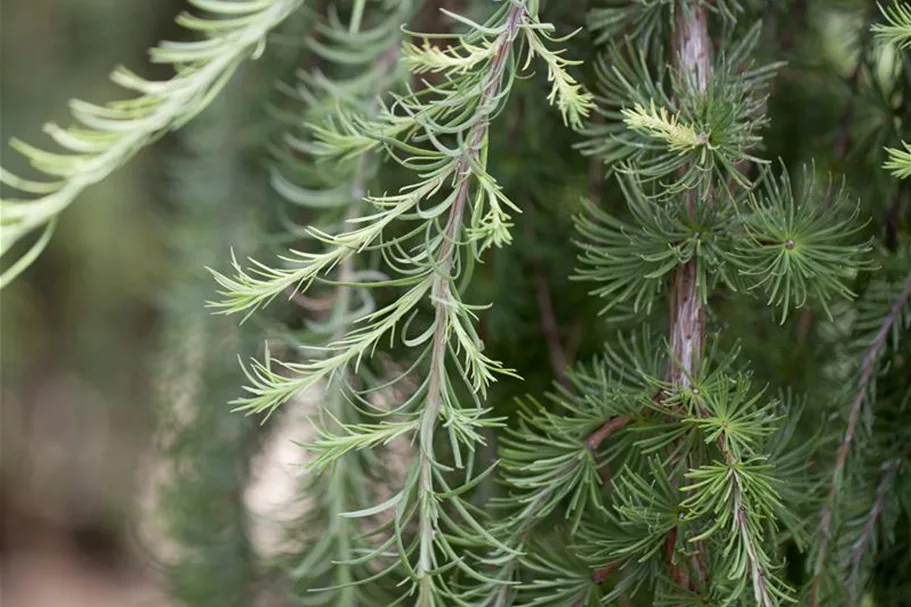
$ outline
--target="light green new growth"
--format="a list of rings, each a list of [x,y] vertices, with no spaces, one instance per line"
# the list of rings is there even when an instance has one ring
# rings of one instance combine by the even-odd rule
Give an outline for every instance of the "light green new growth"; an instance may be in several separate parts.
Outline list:
[[[421,47],[409,42],[403,43],[402,54],[404,63],[415,74],[447,72],[451,74],[463,74],[469,71],[479,63],[490,60],[497,47],[491,45],[475,46],[464,40],[458,41],[458,46],[450,46],[442,49],[438,46],[430,44],[429,40],[424,40]]]
[[[624,108],[621,113],[628,128],[653,138],[663,140],[668,146],[671,151],[682,152],[688,151],[700,146],[708,144],[706,136],[697,132],[694,128],[688,125],[681,124],[677,116],[672,114],[664,107],[656,108],[654,99],[647,108],[637,102],[632,109]]]
[[[889,158],[883,165],[884,169],[891,172],[896,179],[906,179],[911,178],[911,144],[902,141],[903,150],[892,148],[886,148]]]
[[[11,141],[12,147],[27,157],[33,167],[54,181],[36,181],[22,178],[0,168],[0,181],[30,196],[0,201],[0,256],[5,256],[33,231],[44,228],[43,234],[21,257],[0,275],[0,288],[9,283],[35,259],[46,245],[54,228],[57,216],[87,187],[103,179],[169,130],[180,128],[208,106],[244,59],[257,57],[264,49],[267,34],[281,23],[300,6],[303,0],[189,0],[190,4],[211,16],[201,17],[185,12],[176,19],[180,25],[203,36],[201,40],[189,42],[163,42],[150,51],[151,62],[174,65],[176,75],[165,81],[149,81],[120,66],[111,75],[111,81],[140,96],[100,106],[77,100],[70,101],[70,110],[78,126],[63,128],[50,122],[43,129],[65,152],[45,151],[18,140]]]
[[[723,0],[604,0],[588,3],[530,0],[469,0],[460,6],[478,22],[423,0],[327,0],[306,11],[300,70],[278,89],[294,101],[285,129],[268,150],[267,176],[279,200],[280,235],[257,258],[203,259],[218,291],[208,310],[244,321],[278,299],[297,307],[269,324],[277,338],[241,365],[246,384],[231,404],[238,411],[266,419],[297,398],[315,403],[300,498],[307,510],[286,525],[291,541],[276,560],[296,604],[317,607],[595,607],[610,605],[761,607],[854,605],[890,571],[884,550],[898,526],[893,494],[907,486],[907,428],[893,422],[908,408],[906,339],[911,323],[911,284],[902,190],[876,231],[888,233],[880,252],[853,196],[868,193],[851,170],[847,189],[820,182],[815,167],[772,169],[760,151],[791,145],[794,132],[779,140],[766,106],[779,63],[754,64],[811,24],[788,24],[786,4]],[[188,0],[205,18],[184,14],[177,22],[205,39],[185,43],[165,42],[152,51],[152,61],[174,65],[174,78],[152,83],[119,68],[113,80],[140,96],[101,107],[73,101],[74,128],[46,127],[63,155],[12,142],[38,170],[59,181],[38,183],[0,171],[1,181],[31,197],[0,202],[0,255],[18,256],[0,276],[1,288],[41,253],[61,212],[80,193],[165,133],[184,125],[208,105],[243,60],[259,56],[269,32],[303,5],[303,0]],[[911,180],[911,145],[893,102],[910,84],[897,77],[881,136],[865,137],[876,153],[856,155],[875,169],[887,144],[887,171]],[[570,31],[587,15],[586,60],[599,97],[586,91],[566,48],[539,6]],[[911,8],[896,2],[872,30],[884,43],[911,50]],[[816,145],[815,128],[800,124],[797,161]],[[869,87],[866,49],[858,59],[857,98]],[[247,178],[246,172],[202,187],[202,195]],[[559,377],[544,397],[517,396],[516,390],[540,393],[552,370]],[[447,31],[411,33],[415,19]],[[781,101],[808,83],[788,78]],[[851,404],[843,425],[837,417],[845,388]],[[872,252],[884,273],[866,281]],[[208,452],[213,472],[232,459]],[[604,303],[599,319],[584,291]],[[816,45],[791,46],[800,60]],[[875,484],[866,473],[886,462]],[[192,437],[205,442],[206,419]]]
[[[886,23],[873,24],[872,29],[877,38],[885,43],[901,49],[911,48],[911,6],[905,3],[897,2],[890,7],[886,8],[879,6]]]
[[[588,117],[595,105],[593,95],[585,90],[567,71],[567,67],[581,64],[581,62],[569,60],[563,57],[564,50],[552,51],[548,50],[544,42],[560,43],[576,33],[560,38],[554,37],[551,33],[554,29],[552,25],[536,23],[537,27],[527,26],[524,31],[528,46],[528,55],[523,69],[527,68],[536,55],[544,60],[548,68],[548,81],[552,83],[552,89],[547,98],[548,102],[559,109],[565,124],[577,130],[583,129],[582,119]]]

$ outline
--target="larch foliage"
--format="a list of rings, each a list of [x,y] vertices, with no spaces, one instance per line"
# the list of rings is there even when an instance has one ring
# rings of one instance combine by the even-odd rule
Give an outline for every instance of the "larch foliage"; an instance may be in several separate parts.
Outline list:
[[[269,55],[275,41],[294,42],[298,68],[280,79],[262,112],[272,134],[258,152],[258,174],[272,186],[255,216],[237,215],[238,199],[218,195],[233,176],[228,155],[210,167],[201,158],[183,158],[174,167],[184,221],[216,238],[180,240],[174,264],[209,270],[173,285],[174,297],[199,309],[194,326],[211,336],[230,318],[236,351],[202,339],[208,363],[194,366],[167,350],[168,361],[218,388],[200,393],[210,400],[239,385],[219,406],[201,408],[170,455],[195,464],[196,476],[175,485],[161,505],[181,538],[216,521],[198,500],[239,489],[256,443],[243,415],[272,420],[299,394],[316,395],[312,436],[300,438],[309,462],[301,490],[306,512],[286,528],[294,546],[274,562],[242,566],[234,599],[267,582],[303,605],[469,607],[907,605],[911,594],[911,354],[911,10],[908,5],[766,0],[467,0],[188,0],[192,10],[177,17],[194,39],[159,44],[149,57],[175,67],[172,79],[150,82],[121,67],[111,78],[137,96],[103,106],[71,101],[74,127],[46,126],[58,152],[13,142],[46,181],[0,173],[17,195],[0,205],[4,286],[23,273],[47,245],[60,215],[85,189],[173,130],[241,128],[236,115],[211,109],[243,61]],[[227,554],[252,561],[241,504],[235,498],[219,529],[238,540],[171,568],[187,604],[209,604],[186,580],[216,575]],[[229,486],[205,481],[230,468]],[[848,45],[834,23],[851,23]],[[285,31],[292,16],[306,27]]]

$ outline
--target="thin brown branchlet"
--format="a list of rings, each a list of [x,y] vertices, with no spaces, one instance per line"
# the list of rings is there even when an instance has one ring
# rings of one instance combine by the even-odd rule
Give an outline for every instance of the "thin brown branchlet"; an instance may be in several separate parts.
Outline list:
[[[494,107],[506,70],[506,60],[519,31],[519,27],[525,14],[525,5],[517,3],[511,6],[505,20],[506,26],[497,41],[494,54],[478,105],[478,111],[488,113],[479,120],[468,138],[470,143],[465,157],[459,162],[456,172],[460,179],[444,232],[445,236],[437,258],[438,273],[434,281],[431,296],[434,301],[434,329],[431,347],[429,381],[425,407],[421,414],[418,453],[420,491],[434,494],[433,463],[433,438],[442,411],[446,378],[446,358],[449,339],[449,319],[450,293],[453,287],[451,273],[458,250],[455,244],[463,227],[462,220],[473,182],[471,166],[480,162],[482,143],[485,139],[490,125],[490,113]],[[430,508],[422,506],[419,517],[420,550],[415,573],[418,580],[418,605],[433,605],[435,592],[431,577],[438,566],[434,554],[434,537],[437,523]]]

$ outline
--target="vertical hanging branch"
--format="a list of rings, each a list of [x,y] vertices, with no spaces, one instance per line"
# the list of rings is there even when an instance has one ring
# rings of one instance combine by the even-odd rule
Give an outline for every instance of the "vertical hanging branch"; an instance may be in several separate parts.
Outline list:
[[[326,231],[340,232],[371,212],[365,194],[375,182],[379,153],[372,151],[328,170],[314,162],[312,150],[315,144],[309,124],[326,126],[339,107],[370,120],[378,119],[385,100],[401,87],[406,73],[398,67],[402,37],[400,25],[412,15],[419,3],[403,0],[387,10],[374,10],[365,15],[355,5],[348,22],[327,16],[328,9],[320,9],[319,24],[310,35],[312,69],[299,71],[297,85],[291,92],[301,108],[283,137],[272,172],[272,186],[293,207],[308,209],[308,221],[325,226]],[[356,451],[338,458],[330,470],[305,475],[300,494],[308,507],[294,525],[305,538],[286,557],[291,564],[292,593],[312,607],[342,605],[355,607],[393,601],[381,584],[370,583],[375,572],[357,556],[374,548],[375,539],[364,535],[365,522],[346,517],[345,513],[369,507],[378,491],[376,479],[388,473],[381,459]],[[313,315],[305,342],[314,347],[341,342],[352,329],[360,308],[376,306],[368,290],[355,285],[373,268],[362,260],[347,256],[333,271],[331,281],[308,298],[289,287],[286,295]],[[350,402],[354,394],[366,394],[377,386],[372,372],[350,364],[342,366],[326,381],[324,395],[313,416],[338,433],[346,426],[364,422],[368,417]],[[367,45],[367,40],[383,41]]]
[[[486,169],[490,123],[506,101],[516,67],[512,62],[520,39],[525,43],[527,65],[535,56],[547,64],[552,89],[548,101],[560,111],[566,124],[578,129],[591,104],[591,98],[565,69],[575,63],[548,48],[554,26],[538,22],[534,2],[514,0],[502,5],[484,26],[450,13],[469,30],[446,48],[431,44],[429,34],[422,44],[406,43],[402,49],[402,62],[412,74],[443,74],[439,82],[422,91],[398,95],[372,119],[344,111],[335,113],[327,125],[313,125],[313,153],[326,160],[349,160],[380,149],[417,174],[418,180],[391,195],[367,195],[364,202],[375,211],[337,235],[311,227],[309,234],[326,245],[325,252],[289,251],[279,268],[251,260],[248,272],[235,261],[233,278],[213,270],[223,300],[211,303],[223,313],[251,312],[290,290],[304,291],[359,253],[369,249],[382,255],[387,267],[400,275],[388,280],[361,279],[353,282],[357,288],[408,287],[408,291],[378,310],[368,311],[353,321],[349,332],[324,348],[324,356],[293,363],[255,360],[249,369],[247,394],[233,402],[244,411],[269,414],[296,393],[339,378],[343,369],[371,356],[383,338],[397,334],[403,325],[415,325],[424,301],[431,305],[428,326],[416,336],[401,338],[406,347],[419,349],[416,359],[429,365],[419,387],[392,411],[369,413],[376,423],[341,423],[319,431],[319,437],[308,446],[315,455],[310,470],[324,472],[351,453],[372,450],[398,437],[412,436],[417,449],[401,491],[383,503],[342,515],[347,518],[368,518],[385,511],[394,511],[395,535],[369,554],[357,557],[357,563],[384,563],[395,552],[399,558],[382,572],[400,571],[408,577],[403,590],[421,607],[439,606],[460,591],[452,586],[452,568],[479,580],[479,576],[455,549],[464,545],[466,527],[480,532],[483,527],[460,495],[478,479],[470,463],[483,438],[478,430],[495,422],[485,418],[486,389],[497,376],[513,372],[483,354],[483,344],[474,328],[472,307],[464,302],[456,280],[465,279],[467,254],[477,259],[485,249],[511,242],[509,210],[518,211]],[[475,549],[511,550],[483,532],[477,537]],[[453,487],[450,470],[463,469],[462,487]],[[387,228],[410,225],[404,236],[391,237]],[[437,452],[441,435],[447,437],[451,452]],[[468,399],[456,390],[460,384],[470,391]],[[401,376],[418,371],[417,365],[403,372]]]
[[[700,291],[698,258],[695,254],[691,259],[676,269],[673,276],[670,297],[670,341],[672,357],[670,361],[669,381],[679,388],[688,387],[702,364],[705,323],[705,310]],[[742,476],[742,458],[733,453],[719,434],[718,445],[722,453],[730,487],[732,545],[739,542],[745,564],[742,573],[751,583],[756,604],[762,607],[776,606],[781,595],[775,587],[767,584],[766,556],[761,545],[757,545],[753,526],[757,517],[754,506],[748,503]],[[673,50],[677,68],[692,90],[700,95],[706,93],[712,69],[706,7],[698,1],[676,7]],[[701,567],[697,561],[691,572],[673,563],[673,547],[676,541],[676,529],[666,537],[666,553],[671,572],[676,582],[683,588],[691,586],[691,574],[701,574]],[[712,200],[709,176],[697,182],[702,186],[687,190],[684,195],[688,216],[695,220],[700,195],[704,203],[711,204]],[[695,480],[700,471],[690,471],[686,476]],[[711,413],[702,404],[703,415],[710,417]]]
[[[698,369],[702,358],[704,330],[704,307],[699,295],[698,274],[698,261],[695,257],[677,268],[672,278],[670,301],[670,341],[672,356],[669,381],[682,387],[689,385],[689,379]],[[711,68],[706,8],[699,1],[676,7],[673,50],[676,67],[696,91],[703,92],[707,89]],[[696,213],[698,190],[691,190],[685,193],[687,210],[692,218]],[[710,196],[710,192],[704,191],[702,196]]]
[[[446,378],[446,358],[452,327],[450,323],[451,292],[453,284],[452,272],[457,252],[456,244],[462,229],[462,219],[474,178],[472,166],[482,163],[481,150],[489,129],[491,116],[498,106],[497,99],[506,71],[506,61],[519,31],[519,26],[525,14],[525,3],[515,3],[510,7],[505,27],[496,44],[495,55],[478,101],[477,122],[469,137],[470,144],[465,155],[458,164],[456,171],[459,181],[444,233],[444,238],[437,260],[438,271],[430,294],[434,302],[434,329],[431,353],[430,374],[425,408],[420,417],[420,491],[429,496],[434,494],[434,435],[443,407]],[[415,569],[419,592],[417,605],[435,605],[436,590],[432,577],[438,567],[434,553],[436,521],[430,508],[422,507],[419,520],[420,547],[418,564]]]
[[[852,548],[850,555],[850,574],[845,583],[846,591],[852,605],[858,603],[858,596],[861,590],[862,563],[876,532],[877,524],[882,515],[885,505],[887,495],[891,490],[896,477],[904,464],[911,456],[911,447],[902,456],[887,462],[882,468],[882,472],[873,503],[867,515],[860,536]]]
[[[831,484],[825,505],[821,511],[819,530],[819,543],[812,582],[810,600],[813,607],[821,605],[822,584],[827,562],[830,542],[832,538],[832,524],[833,514],[841,487],[848,459],[863,406],[870,394],[870,384],[874,381],[880,352],[886,345],[890,331],[899,318],[902,310],[911,296],[911,276],[906,281],[902,290],[892,305],[864,356],[857,391],[851,405],[847,426],[840,445],[837,451]]]
[[[169,166],[169,196],[177,214],[169,233],[170,263],[181,270],[173,273],[166,296],[158,400],[160,453],[168,468],[167,481],[159,488],[156,509],[168,539],[177,549],[165,568],[174,598],[188,607],[216,604],[228,607],[240,607],[256,602],[257,563],[247,509],[242,498],[251,476],[251,458],[263,437],[255,420],[225,413],[224,403],[242,386],[243,376],[224,351],[255,353],[257,336],[252,327],[235,327],[230,321],[207,314],[203,305],[210,291],[200,264],[222,260],[231,243],[246,250],[253,247],[256,224],[245,205],[249,197],[263,195],[258,181],[251,178],[247,147],[236,147],[236,132],[256,105],[238,92],[261,79],[248,76],[228,85],[234,100],[217,99],[206,114],[179,134],[180,153]],[[217,222],[219,230],[208,229]]]
[[[541,263],[536,258],[532,263],[532,279],[539,310],[541,330],[544,337],[547,342],[551,365],[556,379],[565,387],[571,389],[571,384],[566,375],[567,371],[571,365],[571,360],[563,345],[550,291],[550,286]]]

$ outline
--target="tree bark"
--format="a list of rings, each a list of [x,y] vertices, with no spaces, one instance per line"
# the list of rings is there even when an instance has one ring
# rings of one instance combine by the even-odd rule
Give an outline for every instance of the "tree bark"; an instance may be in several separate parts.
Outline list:
[[[670,298],[670,330],[669,339],[672,356],[668,378],[672,383],[681,387],[688,387],[692,376],[697,372],[702,359],[704,335],[704,306],[699,294],[697,259],[692,259],[676,269],[672,279]],[[695,91],[705,92],[711,75],[710,46],[707,24],[707,11],[703,5],[693,1],[690,5],[678,6],[675,17],[673,60],[680,73],[689,79],[690,85]],[[696,190],[685,193],[685,203],[690,216],[695,216],[698,203]]]

